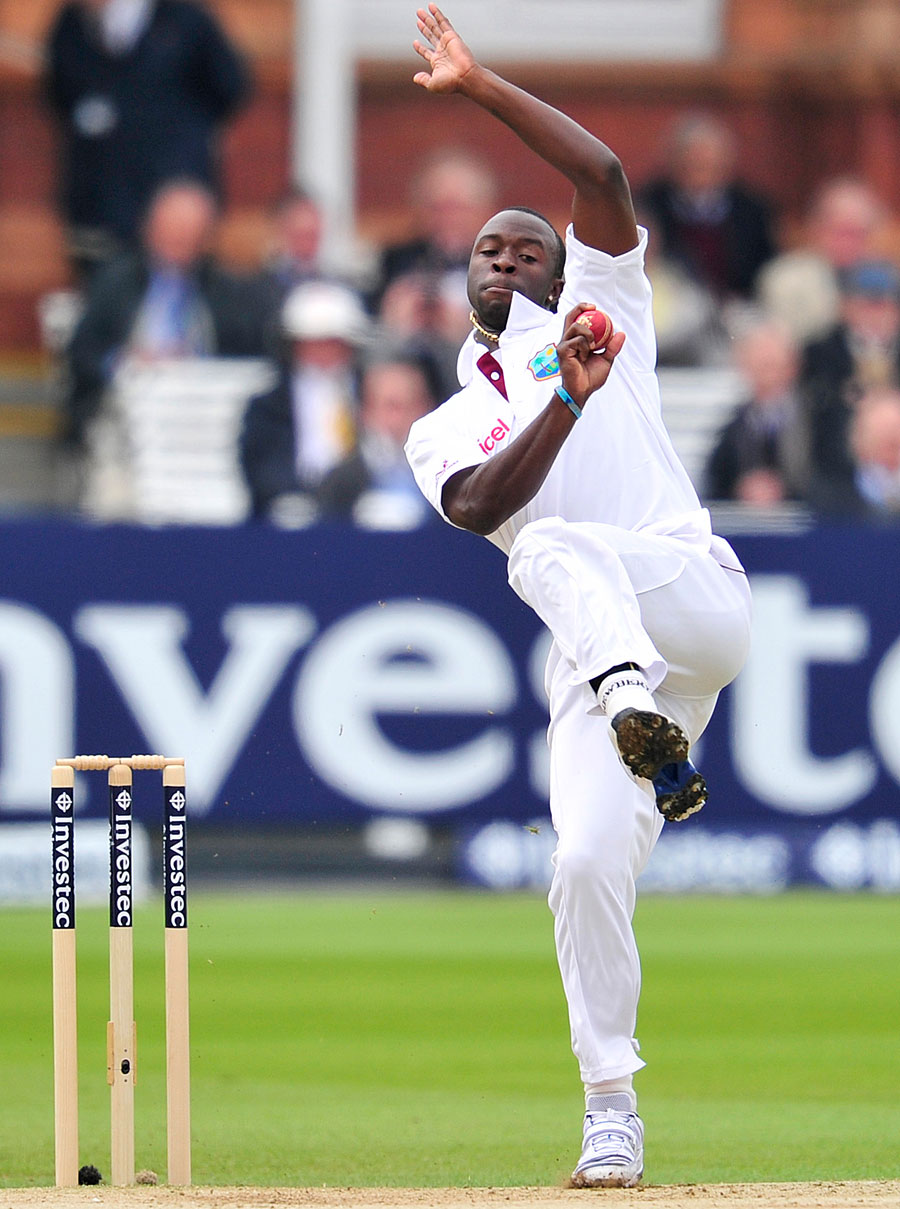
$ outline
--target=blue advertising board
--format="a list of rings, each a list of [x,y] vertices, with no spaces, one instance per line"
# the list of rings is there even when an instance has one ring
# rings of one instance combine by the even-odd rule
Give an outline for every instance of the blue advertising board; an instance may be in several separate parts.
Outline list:
[[[327,525],[291,532],[265,526],[154,529],[26,521],[0,525],[4,579],[0,604],[0,822],[47,817],[49,767],[57,756],[93,751],[124,755],[148,750],[187,757],[193,818],[228,827],[358,824],[389,815],[451,826],[464,838],[460,872],[486,884],[533,884],[545,876],[547,845],[545,706],[541,681],[547,639],[538,621],[506,585],[504,558],[488,543],[437,524],[411,533],[374,533]],[[802,535],[741,537],[733,541],[753,581],[756,613],[754,648],[748,668],[722,698],[699,755],[711,789],[711,804],[693,821],[667,828],[645,878],[648,886],[770,889],[796,880],[900,890],[900,558],[900,535],[891,530],[818,529]],[[79,812],[98,819],[105,811],[105,792],[97,781],[82,788]]]

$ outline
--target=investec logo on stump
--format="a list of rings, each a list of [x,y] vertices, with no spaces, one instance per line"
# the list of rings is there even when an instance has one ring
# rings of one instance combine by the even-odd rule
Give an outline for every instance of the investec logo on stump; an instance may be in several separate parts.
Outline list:
[[[186,796],[182,788],[166,786],[165,795],[164,854],[165,924],[166,928],[187,928],[187,919],[186,855],[185,846],[186,828],[185,824]]]
[[[66,788],[59,788],[54,792],[52,803],[53,835],[53,928],[58,929],[73,929],[75,925],[74,874],[74,802],[72,793]]]
[[[131,835],[132,815],[132,793],[127,787],[120,787],[111,801],[110,861],[111,871],[110,896],[110,926],[128,928],[132,926],[133,906]]]

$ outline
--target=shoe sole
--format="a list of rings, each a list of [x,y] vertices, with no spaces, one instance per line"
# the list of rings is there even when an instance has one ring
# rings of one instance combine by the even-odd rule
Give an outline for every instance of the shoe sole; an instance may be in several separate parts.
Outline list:
[[[571,1187],[584,1189],[597,1188],[627,1188],[637,1186],[642,1178],[643,1170],[633,1175],[627,1175],[623,1172],[610,1169],[610,1174],[596,1178],[591,1178],[580,1172],[574,1173],[570,1181]]]
[[[620,711],[611,722],[620,755],[627,768],[636,776],[652,781],[666,764],[682,762],[688,758],[689,745],[686,736],[677,724],[664,716],[650,711],[641,711],[631,708]],[[694,809],[699,809],[703,801]]]
[[[706,803],[708,794],[706,782],[700,772],[694,772],[684,785],[670,793],[657,793],[656,802],[659,811],[667,821],[681,821],[698,812]]]

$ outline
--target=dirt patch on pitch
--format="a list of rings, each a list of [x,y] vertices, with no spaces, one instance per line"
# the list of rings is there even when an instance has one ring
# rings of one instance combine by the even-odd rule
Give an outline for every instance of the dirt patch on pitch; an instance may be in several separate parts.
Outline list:
[[[468,1189],[246,1188],[204,1188],[174,1189],[155,1187],[128,1188],[86,1187],[75,1189],[0,1189],[0,1209],[86,1209],[95,1205],[112,1209],[326,1209],[527,1209],[534,1205],[546,1209],[574,1209],[595,1198],[602,1201],[602,1209],[649,1209],[654,1206],[730,1209],[877,1209],[900,1206],[900,1181],[771,1184],[646,1186],[637,1189],[581,1191],[549,1187]]]

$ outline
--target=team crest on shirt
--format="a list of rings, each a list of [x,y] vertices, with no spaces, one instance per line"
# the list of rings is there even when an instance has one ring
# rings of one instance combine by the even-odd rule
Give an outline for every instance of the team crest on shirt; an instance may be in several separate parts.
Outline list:
[[[528,367],[536,381],[542,382],[560,375],[560,370],[556,346],[551,343],[536,354],[528,363]]]

